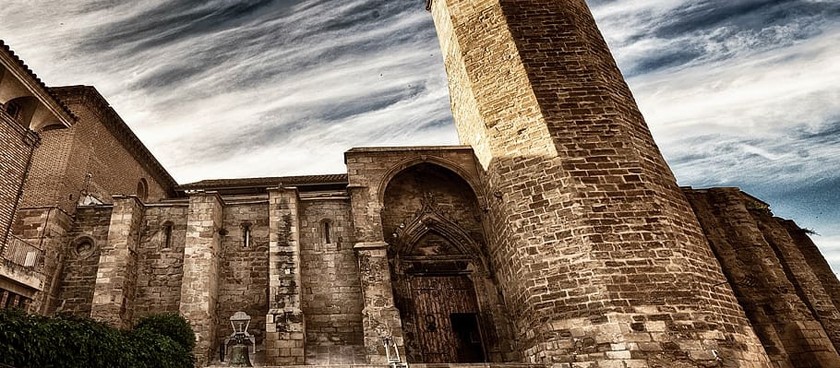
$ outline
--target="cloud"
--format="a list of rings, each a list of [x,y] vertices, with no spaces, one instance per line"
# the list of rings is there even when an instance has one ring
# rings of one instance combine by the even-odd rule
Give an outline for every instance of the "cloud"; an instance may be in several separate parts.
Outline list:
[[[94,84],[180,183],[210,178],[309,174],[344,171],[343,152],[354,146],[455,144],[457,140],[450,112],[446,78],[431,16],[423,9],[425,1],[361,0],[192,1],[184,0],[118,1],[48,1],[6,0],[0,10],[0,33],[48,85]],[[824,235],[816,239],[822,248],[833,246],[819,239],[837,239],[840,210],[836,206],[840,180],[840,52],[840,2],[813,0],[645,0],[589,0],[592,10],[663,152],[682,185],[699,186],[734,185],[770,202],[778,215],[790,217]]]

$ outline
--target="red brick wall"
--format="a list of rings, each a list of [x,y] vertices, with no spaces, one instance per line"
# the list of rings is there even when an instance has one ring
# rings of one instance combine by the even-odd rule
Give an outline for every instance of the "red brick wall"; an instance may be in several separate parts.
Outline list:
[[[0,113],[0,146],[2,150],[0,154],[0,247],[1,249],[11,231],[11,227],[18,202],[20,189],[23,182],[33,145],[35,144],[35,136],[16,122],[4,114]]]
[[[116,136],[113,129],[109,129],[105,124],[113,124],[105,113],[100,102],[81,89],[61,92],[59,96],[78,118],[78,122],[70,128],[52,130],[43,132],[43,144],[36,150],[30,175],[27,181],[23,203],[23,207],[58,206],[68,212],[72,213],[81,193],[85,189],[107,203],[111,203],[111,196],[120,194],[125,195],[136,195],[138,183],[142,177],[147,181],[150,193],[146,202],[152,202],[165,197],[170,189],[168,183],[157,179],[147,164],[138,158],[136,149],[127,147],[125,141]],[[86,184],[86,173],[92,174],[90,185]]]

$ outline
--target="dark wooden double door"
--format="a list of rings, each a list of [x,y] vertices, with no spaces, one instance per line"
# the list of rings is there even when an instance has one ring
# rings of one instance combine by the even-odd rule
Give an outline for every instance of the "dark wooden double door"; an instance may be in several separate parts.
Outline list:
[[[480,324],[479,312],[473,283],[467,275],[413,275],[408,277],[412,311],[410,315],[414,317],[415,337],[416,341],[411,342],[420,352],[423,363],[462,363],[485,362],[485,355]]]

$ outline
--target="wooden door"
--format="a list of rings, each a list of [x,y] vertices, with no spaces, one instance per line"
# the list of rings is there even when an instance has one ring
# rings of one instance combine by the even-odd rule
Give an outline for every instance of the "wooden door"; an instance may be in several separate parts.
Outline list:
[[[453,363],[484,362],[484,354],[480,336],[480,328],[478,324],[478,309],[472,281],[465,275],[419,275],[410,277],[410,286],[414,307],[414,314],[418,343],[425,363]]]

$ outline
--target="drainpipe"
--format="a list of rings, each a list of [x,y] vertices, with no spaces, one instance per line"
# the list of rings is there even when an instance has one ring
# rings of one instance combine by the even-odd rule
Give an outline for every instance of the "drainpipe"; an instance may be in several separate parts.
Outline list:
[[[3,238],[2,237],[3,242],[0,254],[4,253],[9,240],[12,225],[17,217],[17,210],[22,199],[23,193],[28,176],[31,169],[35,148],[39,145],[40,139],[39,134],[29,129],[24,137],[24,141],[30,145],[29,153],[25,170],[22,176],[21,181],[12,210],[12,220],[7,224]]]

